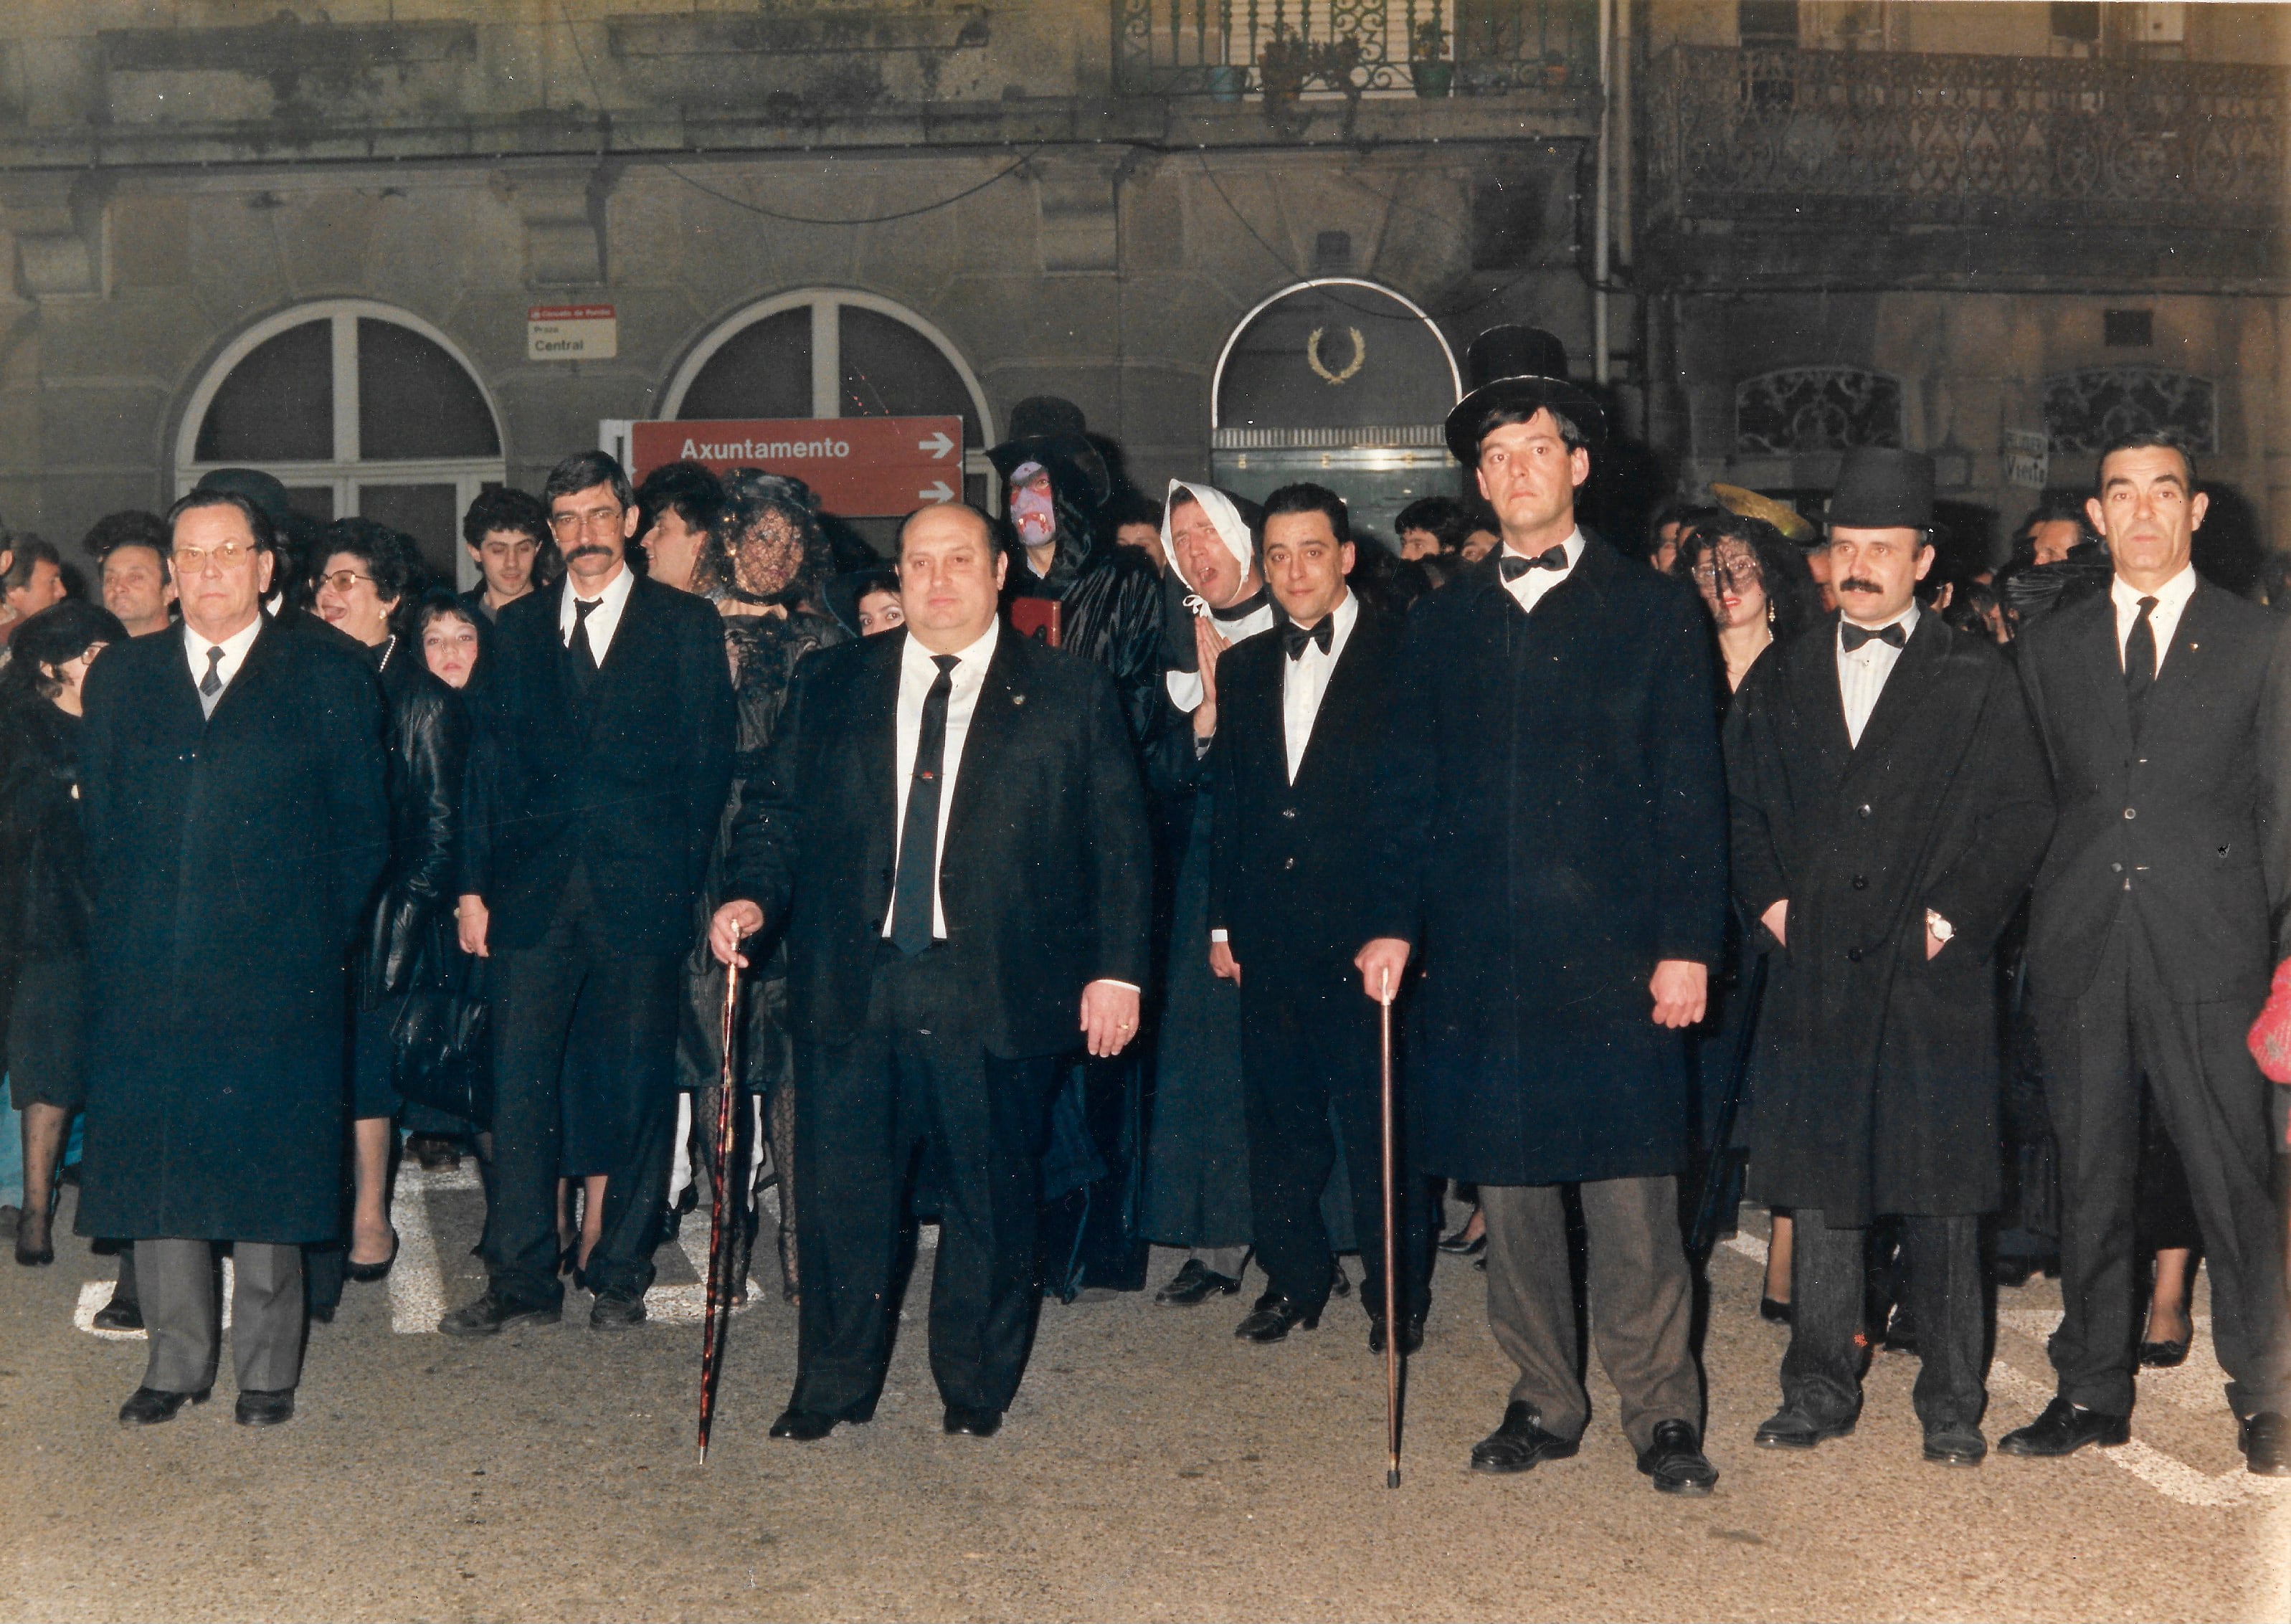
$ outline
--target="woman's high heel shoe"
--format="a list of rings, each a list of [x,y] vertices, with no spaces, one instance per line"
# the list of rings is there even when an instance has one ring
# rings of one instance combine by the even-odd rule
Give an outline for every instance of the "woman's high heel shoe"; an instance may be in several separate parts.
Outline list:
[[[53,1263],[52,1218],[38,1221],[28,1209],[19,1216],[14,1244],[14,1260],[18,1265],[29,1267],[48,1266]],[[38,1237],[38,1245],[28,1245],[28,1238],[34,1235]]]
[[[364,1283],[376,1282],[385,1279],[392,1270],[400,1249],[400,1240],[393,1227],[391,1250],[388,1257],[377,1263],[359,1263],[345,1259],[344,1276],[347,1281]]]

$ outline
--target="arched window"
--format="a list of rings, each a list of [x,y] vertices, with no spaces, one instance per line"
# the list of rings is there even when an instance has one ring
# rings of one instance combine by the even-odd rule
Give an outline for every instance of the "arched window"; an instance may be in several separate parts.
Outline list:
[[[1306,479],[1330,485],[1346,498],[1358,526],[1390,539],[1395,514],[1418,496],[1457,492],[1459,471],[1445,449],[1441,424],[1461,394],[1460,373],[1443,335],[1420,306],[1388,288],[1355,277],[1311,279],[1280,291],[1251,310],[1230,335],[1217,365],[1212,392],[1212,466],[1219,484],[1258,499],[1282,484]]]
[[[976,374],[946,336],[921,317],[890,301],[855,290],[816,288],[788,292],[751,304],[716,326],[687,354],[663,395],[660,416],[677,420],[958,416],[963,421],[965,500],[985,508],[993,498],[994,483],[985,450],[994,443],[993,419]],[[880,545],[888,544],[891,526],[861,521],[858,527]]]
[[[179,430],[175,474],[179,495],[214,467],[249,466],[270,472],[284,483],[296,509],[321,520],[361,515],[412,535],[440,578],[459,579],[469,568],[459,535],[460,516],[484,486],[506,480],[500,418],[468,361],[441,332],[411,314],[367,300],[334,300],[299,306],[255,325],[225,348],[194,390]]]
[[[2157,366],[2118,366],[2084,369],[2045,381],[2042,410],[2052,455],[2094,454],[2126,433],[2166,433],[2195,454],[2216,451],[2217,433],[2215,384],[2208,379]]]
[[[1900,381],[1888,375],[1857,367],[1824,366],[1782,368],[1744,380],[1735,390],[1735,454],[1748,456],[1776,456],[1839,452],[1858,446],[1901,447],[1903,441],[1903,392]]]

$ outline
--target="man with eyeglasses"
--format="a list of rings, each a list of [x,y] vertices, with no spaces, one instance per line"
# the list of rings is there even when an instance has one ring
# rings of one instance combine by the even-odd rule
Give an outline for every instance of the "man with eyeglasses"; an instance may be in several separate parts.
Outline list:
[[[494,1087],[493,1207],[485,1241],[487,1290],[440,1322],[446,1334],[485,1337],[518,1324],[557,1323],[563,1309],[555,1192],[563,1159],[580,1175],[606,1177],[601,1233],[587,1256],[572,1258],[576,1282],[595,1290],[589,1323],[602,1330],[640,1324],[667,1182],[677,1105],[674,1059],[681,956],[694,945],[705,872],[733,769],[734,708],[719,618],[710,603],[635,574],[626,559],[639,516],[627,476],[611,456],[592,451],[564,459],[544,486],[549,524],[567,570],[561,590],[518,597],[502,609],[493,704],[503,755],[502,800],[475,948],[495,961],[490,994]]]
[[[245,494],[200,490],[179,502],[166,521],[184,629],[111,645],[90,668],[84,692],[83,807],[94,912],[92,1026],[79,1234],[134,1240],[149,1355],[141,1383],[118,1412],[123,1425],[161,1424],[209,1395],[220,1359],[213,1245],[233,1242],[230,1315],[239,1424],[276,1425],[293,1417],[306,1329],[301,1247],[335,1239],[344,1117],[345,961],[388,848],[382,700],[366,663],[330,639],[288,635],[261,611],[277,552],[269,515]]]

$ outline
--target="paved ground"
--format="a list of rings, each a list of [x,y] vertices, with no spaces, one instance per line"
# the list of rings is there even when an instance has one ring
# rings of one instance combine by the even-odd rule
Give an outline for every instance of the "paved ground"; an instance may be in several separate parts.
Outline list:
[[[736,1319],[716,1444],[703,1469],[690,1447],[699,1333],[688,1266],[669,1252],[655,1307],[686,1321],[606,1338],[576,1323],[472,1347],[428,1333],[438,1304],[473,1291],[477,1191],[408,1178],[398,1201],[406,1252],[389,1285],[355,1287],[337,1323],[315,1329],[298,1419],[265,1435],[233,1427],[226,1392],[161,1429],[124,1435],[111,1416],[141,1372],[143,1347],[84,1331],[109,1266],[74,1243],[39,1273],[1,1266],[0,1614],[13,1619],[2022,1619],[2291,1618],[2291,1488],[2243,1475],[2208,1354],[2143,1381],[2133,1445],[2054,1464],[1998,1459],[1972,1473],[1923,1464],[1909,1406],[1911,1361],[1881,1358],[1861,1431],[1806,1458],[1776,1458],[1748,1442],[1770,1406],[1783,1333],[1756,1318],[1758,1242],[1748,1234],[1715,1261],[1708,1360],[1717,1495],[1698,1502],[1659,1498],[1635,1472],[1603,1379],[1582,1455],[1510,1480],[1470,1475],[1465,1451],[1498,1418],[1508,1377],[1484,1323],[1483,1275],[1443,1259],[1427,1348],[1412,1363],[1404,1486],[1383,1487],[1382,1374],[1354,1304],[1272,1349],[1235,1343],[1236,1302],[1173,1312],[1138,1297],[1046,1308],[1032,1370],[1003,1435],[990,1443],[943,1437],[920,1343],[923,1282],[877,1420],[808,1447],[764,1438],[792,1374],[793,1320],[775,1292]],[[2057,1314],[2057,1290],[2042,1284],[2003,1294],[1990,1433],[2025,1419],[2046,1396],[2041,1336]]]

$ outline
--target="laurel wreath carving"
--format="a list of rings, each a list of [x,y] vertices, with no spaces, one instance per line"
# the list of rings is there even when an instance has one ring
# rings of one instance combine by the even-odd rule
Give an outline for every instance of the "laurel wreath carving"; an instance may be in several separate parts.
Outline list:
[[[1353,353],[1350,361],[1341,371],[1332,372],[1321,358],[1320,349],[1326,328],[1315,327],[1309,335],[1306,345],[1306,358],[1314,373],[1330,386],[1341,386],[1358,374],[1365,364],[1365,342],[1361,331],[1354,326],[1345,329],[1352,342]]]

